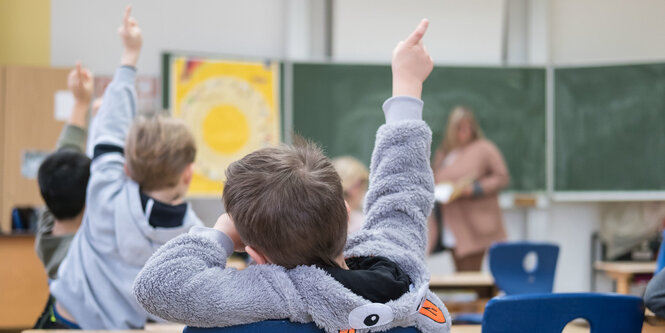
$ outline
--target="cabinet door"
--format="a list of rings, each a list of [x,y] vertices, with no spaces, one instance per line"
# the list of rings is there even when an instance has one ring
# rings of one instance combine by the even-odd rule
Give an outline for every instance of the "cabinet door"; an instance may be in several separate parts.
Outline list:
[[[26,152],[52,152],[64,123],[55,119],[54,104],[54,96],[57,91],[67,89],[66,80],[69,69],[59,69],[32,67],[6,66],[4,72],[4,89],[2,94],[1,105],[2,120],[0,132],[3,146],[0,150],[2,163],[0,184],[2,191],[0,209],[0,225],[3,232],[11,232],[11,210],[17,206],[38,206],[43,205],[36,179],[24,177],[21,169]]]
[[[34,250],[34,236],[22,235],[20,236],[0,236],[0,282],[0,329],[25,329],[33,326],[47,302],[49,293],[46,273]]]

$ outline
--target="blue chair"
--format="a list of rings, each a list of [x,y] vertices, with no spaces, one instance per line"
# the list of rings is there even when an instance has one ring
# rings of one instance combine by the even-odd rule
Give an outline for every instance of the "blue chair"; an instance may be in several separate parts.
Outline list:
[[[324,331],[318,328],[314,323],[293,323],[287,320],[268,320],[249,324],[218,328],[207,328],[185,327],[183,333],[237,333],[260,332],[283,333],[320,333]],[[385,332],[398,333],[418,333],[419,331],[413,327],[405,328],[394,328]],[[340,332],[344,333],[352,333],[356,330],[348,330]]]
[[[615,294],[580,293],[578,294],[536,294],[495,297],[486,306],[482,324],[482,333],[561,333],[564,327],[571,321],[578,318],[586,319],[589,323],[591,333],[641,333],[644,316],[644,305],[640,297]]]
[[[507,242],[505,243],[496,243],[491,246],[489,252],[489,264],[490,270],[499,289],[508,295],[536,293],[550,293],[552,292],[559,249],[557,245],[545,243],[525,242]],[[530,253],[535,253],[537,260],[535,268],[531,271],[524,270],[524,259]]]
[[[660,246],[658,255],[657,260],[657,266],[654,275],[658,273],[664,268],[665,268],[665,230],[663,230],[662,237],[662,241]]]
[[[506,242],[493,244],[489,250],[489,265],[496,284],[506,295],[536,293],[551,293],[552,291],[559,249],[557,245],[545,243],[525,242]],[[483,313],[460,313],[453,317],[453,324],[481,324]],[[531,252],[535,253],[537,262],[535,268],[531,271],[527,271],[524,267],[525,257]]]

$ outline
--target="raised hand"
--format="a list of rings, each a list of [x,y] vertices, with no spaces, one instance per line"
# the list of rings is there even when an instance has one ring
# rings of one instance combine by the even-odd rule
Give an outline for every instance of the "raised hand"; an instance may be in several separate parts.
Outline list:
[[[76,68],[69,73],[67,82],[68,88],[73,94],[75,102],[71,113],[68,120],[69,124],[83,128],[85,128],[87,123],[87,115],[93,92],[94,81],[92,73],[88,69],[82,68],[80,62],[77,61]]]
[[[92,73],[86,68],[82,68],[80,62],[77,61],[76,68],[69,73],[68,78],[67,85],[69,90],[73,93],[76,103],[86,104],[86,109],[90,102],[92,97],[93,91],[93,84],[94,82]]]
[[[429,23],[427,19],[423,19],[415,30],[406,40],[399,42],[393,52],[392,61],[393,87],[393,96],[409,96],[421,98],[422,90],[422,84],[432,71],[433,67],[433,61],[422,42],[422,39],[427,29]]]
[[[122,25],[118,28],[118,32],[121,37],[123,45],[123,53],[121,61],[121,64],[135,67],[139,57],[142,44],[142,35],[141,30],[136,20],[131,15],[131,6],[128,6],[125,10]]]

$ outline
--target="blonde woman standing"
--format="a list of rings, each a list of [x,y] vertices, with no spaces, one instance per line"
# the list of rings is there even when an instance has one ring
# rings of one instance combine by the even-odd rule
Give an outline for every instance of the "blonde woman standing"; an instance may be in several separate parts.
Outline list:
[[[436,184],[451,183],[462,187],[457,197],[445,204],[440,205],[443,215],[443,245],[447,248],[451,248],[457,271],[479,271],[485,252],[493,242],[506,240],[501,211],[498,201],[498,192],[509,184],[509,174],[503,156],[496,146],[485,138],[471,110],[465,107],[457,107],[450,113],[444,138],[435,153],[433,164],[434,175]],[[432,217],[429,226],[430,251],[435,247],[434,240],[440,239],[441,231]]]
[[[364,222],[363,206],[364,202],[364,198],[368,188],[369,180],[369,171],[365,165],[357,159],[351,156],[342,156],[332,160],[333,165],[340,177],[344,193],[344,197],[348,206],[349,212],[349,220],[348,233],[350,234],[361,229]]]

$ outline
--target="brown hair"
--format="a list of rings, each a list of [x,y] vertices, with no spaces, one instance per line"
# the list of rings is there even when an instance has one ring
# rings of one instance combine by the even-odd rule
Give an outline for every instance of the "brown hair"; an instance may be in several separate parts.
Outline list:
[[[273,263],[288,268],[292,268],[298,265],[307,265],[320,264],[330,266],[338,266],[334,259],[342,253],[346,240],[348,218],[340,179],[331,162],[316,145],[309,143],[298,147],[283,145],[258,150],[231,164],[226,171],[226,182],[223,195],[224,207],[233,220],[239,235],[245,244],[259,250]]]
[[[194,161],[196,153],[196,148],[193,136],[181,120],[159,115],[150,118],[140,117],[135,120],[131,128],[127,139],[125,155],[131,178],[139,184],[143,191],[153,191],[176,186],[184,169]]]
[[[463,120],[468,120],[470,123],[472,134],[471,142],[484,138],[484,134],[477,121],[471,109],[465,106],[456,106],[449,115],[443,140],[437,149],[436,154],[441,156],[445,155],[459,146],[457,139],[457,130],[459,122]]]

